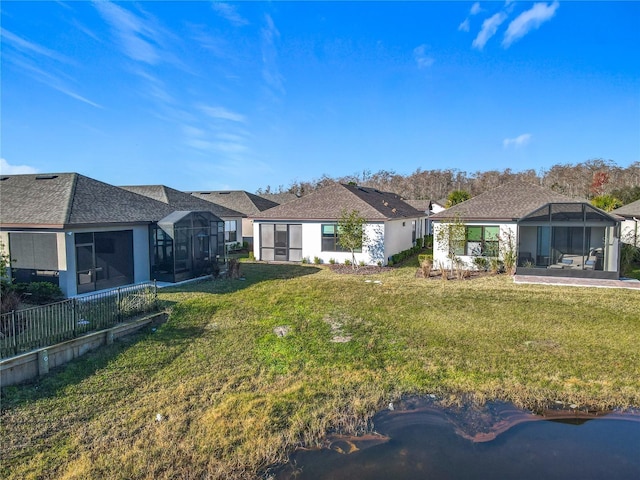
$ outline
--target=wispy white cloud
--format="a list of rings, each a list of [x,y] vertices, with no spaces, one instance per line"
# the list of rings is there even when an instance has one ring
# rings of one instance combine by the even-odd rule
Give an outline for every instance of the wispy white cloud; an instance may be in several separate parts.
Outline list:
[[[283,78],[278,67],[278,54],[276,42],[280,37],[280,33],[276,27],[270,15],[265,14],[265,26],[261,29],[262,43],[262,57],[263,63],[262,76],[268,87],[274,92],[281,95],[285,93]]]
[[[426,44],[422,44],[413,50],[413,55],[419,69],[427,68],[432,66],[435,60],[432,56],[427,53],[429,48]]]
[[[503,148],[506,149],[511,147],[516,148],[520,148],[526,146],[530,141],[532,137],[531,133],[526,133],[518,136],[514,138],[507,138],[503,140]]]
[[[13,65],[23,74],[38,82],[74,99],[97,108],[103,107],[78,93],[72,84],[76,83],[69,73],[68,65],[73,65],[73,62],[62,55],[12,34],[6,30],[2,30],[2,39],[5,46],[3,53],[4,60]],[[65,67],[57,67],[58,63],[63,63]]]
[[[243,123],[246,119],[244,115],[237,113],[220,106],[212,107],[213,106],[200,105],[199,109],[207,115],[215,119],[226,120]]]
[[[234,26],[244,26],[249,24],[248,20],[247,20],[238,13],[236,7],[228,3],[222,2],[214,1],[212,5],[214,11],[227,20]]]
[[[510,23],[504,36],[502,43],[503,47],[508,48],[512,43],[521,38],[533,30],[538,28],[544,23],[554,17],[555,13],[559,6],[559,2],[555,1],[549,4],[545,3],[537,3],[530,9],[522,13]]]
[[[7,44],[18,50],[31,56],[35,56],[39,58],[44,57],[64,63],[69,64],[73,63],[70,59],[57,52],[24,39],[0,27],[0,35],[3,44],[7,45]]]
[[[0,174],[6,175],[29,174],[37,173],[38,171],[33,167],[26,165],[12,165],[7,162],[5,158],[0,158]]]
[[[479,2],[475,2],[470,9],[469,13],[465,20],[459,25],[458,30],[460,31],[469,32],[470,28],[470,17],[476,15],[482,11],[482,9]]]
[[[472,43],[472,47],[482,50],[489,39],[494,36],[497,31],[499,27],[507,18],[507,14],[504,12],[499,12],[483,21],[482,27],[480,31]]]
[[[156,48],[158,33],[149,22],[147,22],[133,13],[111,2],[105,1],[96,1],[94,4],[99,13],[114,31],[122,49],[126,55],[134,60],[143,62],[154,65],[160,61],[161,57]]]

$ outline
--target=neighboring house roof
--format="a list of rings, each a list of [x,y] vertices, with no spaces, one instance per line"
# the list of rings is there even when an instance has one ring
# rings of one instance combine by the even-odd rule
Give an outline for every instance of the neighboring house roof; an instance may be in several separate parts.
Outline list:
[[[444,206],[438,202],[433,200],[405,200],[405,202],[409,204],[415,208],[421,211],[427,212],[431,211],[432,212],[437,210],[438,212],[444,209]]]
[[[276,203],[281,204],[287,203],[296,199],[300,197],[293,193],[265,193],[257,195],[261,197]]]
[[[635,218],[640,218],[640,199],[635,201],[612,211],[611,213],[617,215],[628,218],[637,217]]]
[[[170,206],[147,197],[90,178],[77,173],[59,173],[57,174],[41,174],[7,175],[0,176],[0,223],[3,227],[16,226],[44,226],[52,228],[94,224],[138,223],[158,221],[174,210]]]
[[[422,217],[424,213],[416,209],[407,203],[397,194],[386,192],[382,192],[376,189],[336,183],[299,198],[291,202],[270,209],[253,217],[258,220],[268,220],[272,219],[285,220],[338,220],[344,210],[351,211],[356,210],[366,221],[382,221],[394,219]]]
[[[519,180],[508,183],[453,206],[431,217],[434,220],[449,219],[458,217],[465,220],[491,220],[514,221],[549,203],[582,203],[586,200],[577,199],[566,196],[544,187],[539,186]]]
[[[139,185],[137,186],[125,186],[119,187],[127,190],[160,201],[173,207],[178,210],[191,211],[209,211],[219,218],[230,217],[244,217],[244,214],[221,205],[210,202],[189,194],[163,185]]]
[[[430,210],[431,202],[430,200],[415,200],[411,199],[409,200],[405,200],[405,202],[421,212],[427,212]]]
[[[194,192],[189,192],[192,196],[218,204],[237,211],[249,216],[258,214],[263,211],[269,209],[278,205],[278,203],[272,201],[250,193],[245,191],[198,191]]]

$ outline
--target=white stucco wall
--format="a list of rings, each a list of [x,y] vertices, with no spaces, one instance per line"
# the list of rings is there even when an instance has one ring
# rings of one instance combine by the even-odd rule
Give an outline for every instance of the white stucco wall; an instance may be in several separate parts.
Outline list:
[[[380,262],[385,266],[390,256],[412,247],[412,219],[369,223],[365,224],[365,232],[368,241],[364,245],[361,253],[355,253],[356,263],[363,261],[365,264],[374,265]],[[253,251],[256,259],[261,260],[260,237],[260,224],[302,224],[302,256],[311,262],[317,257],[321,259],[323,263],[329,263],[332,258],[337,263],[342,263],[346,260],[351,261],[352,257],[350,252],[322,252],[322,243],[321,224],[334,223],[329,221],[321,222],[264,222],[255,220],[254,225],[254,242]],[[420,223],[424,221],[422,217],[414,219],[417,223],[417,238],[420,238]]]
[[[446,246],[441,244],[438,240],[441,231],[443,227],[443,223],[439,221],[433,222],[434,234],[434,264],[438,269],[441,265],[445,268],[451,268],[450,259],[448,258]],[[507,239],[510,234],[514,244],[514,248],[518,249],[517,228],[517,223],[500,224],[493,222],[466,222],[465,225],[472,226],[500,226],[500,231],[501,259],[503,248],[502,249],[503,240]],[[475,268],[474,261],[475,256],[465,255],[459,255],[457,256],[467,268]],[[530,252],[533,254],[536,252]]]
[[[621,223],[621,240],[623,243],[634,244],[638,247],[640,247],[640,220],[627,219]]]

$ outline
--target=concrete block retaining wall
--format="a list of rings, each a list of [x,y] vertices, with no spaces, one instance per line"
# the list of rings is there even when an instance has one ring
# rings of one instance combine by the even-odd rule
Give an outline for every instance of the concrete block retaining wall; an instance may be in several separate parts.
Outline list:
[[[167,313],[159,312],[133,321],[120,324],[106,330],[94,332],[50,346],[5,359],[0,360],[0,387],[19,384],[48,373],[50,369],[63,365],[76,358],[103,345],[112,344],[114,340],[134,332],[150,324],[159,324],[165,322],[167,318]]]

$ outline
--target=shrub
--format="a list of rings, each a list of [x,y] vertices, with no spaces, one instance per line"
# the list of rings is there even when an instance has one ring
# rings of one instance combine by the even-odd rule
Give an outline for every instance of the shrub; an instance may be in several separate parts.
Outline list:
[[[3,290],[0,296],[0,313],[7,313],[12,311],[18,309],[20,302],[20,295],[12,290]]]
[[[316,256],[314,258],[314,264],[318,265],[323,263],[322,259],[320,257]]]
[[[487,271],[489,267],[489,259],[486,257],[479,256],[474,258],[474,261],[473,259],[474,264],[478,270]]]
[[[433,262],[433,254],[419,254],[418,257],[419,263],[421,264],[425,262],[425,261],[429,261]]]
[[[64,297],[60,287],[50,282],[32,282],[30,283],[19,283],[15,285],[15,291],[18,295],[26,297],[29,303],[40,304],[40,305],[44,304],[53,303],[62,300]]]
[[[348,259],[344,261],[344,265],[348,266],[352,265],[352,264],[351,260],[348,260]]]
[[[306,264],[310,263],[309,257],[303,257],[301,261],[302,264]]]
[[[622,243],[620,254],[620,258],[621,274],[628,274],[632,271],[634,267],[634,263],[640,261],[640,248],[634,246],[634,245],[626,243]]]
[[[430,259],[426,259],[422,261],[420,263],[424,278],[429,278],[432,270],[433,268],[433,262],[432,258]]]
[[[219,278],[220,274],[220,267],[216,260],[211,264],[211,274],[213,279],[215,279]]]
[[[490,259],[490,266],[491,272],[495,274],[504,272],[504,263],[500,260],[495,257]]]
[[[358,263],[359,266],[365,266],[365,264],[364,260],[360,260]]]
[[[248,258],[251,261],[255,261],[256,259],[253,251],[249,251]]]
[[[329,261],[330,264],[333,265],[337,262],[336,261],[334,258],[330,258]]]

